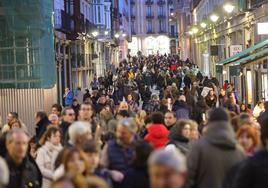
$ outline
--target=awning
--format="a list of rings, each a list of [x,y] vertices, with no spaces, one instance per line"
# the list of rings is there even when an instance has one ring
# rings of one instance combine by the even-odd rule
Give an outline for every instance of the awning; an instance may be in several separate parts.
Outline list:
[[[243,58],[243,59],[249,56],[251,52],[255,51],[261,48],[263,48],[267,46],[268,48],[268,39],[265,40],[251,47],[246,49],[239,53],[228,58],[218,62],[218,63],[215,64],[218,65],[224,65],[228,63],[231,63],[238,60]]]
[[[258,52],[246,57],[234,62],[230,64],[231,66],[242,65],[254,60],[264,57],[264,56],[268,55],[268,48],[266,48]]]

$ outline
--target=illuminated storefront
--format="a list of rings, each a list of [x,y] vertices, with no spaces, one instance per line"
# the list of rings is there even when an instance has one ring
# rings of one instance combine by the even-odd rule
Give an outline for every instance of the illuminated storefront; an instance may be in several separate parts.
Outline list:
[[[137,55],[137,51],[141,51],[143,55],[158,54],[156,53],[163,54],[169,54],[170,52],[170,38],[164,35],[157,36],[149,36],[144,38],[140,37],[132,37],[132,41],[133,42],[129,43],[130,54],[133,55]]]

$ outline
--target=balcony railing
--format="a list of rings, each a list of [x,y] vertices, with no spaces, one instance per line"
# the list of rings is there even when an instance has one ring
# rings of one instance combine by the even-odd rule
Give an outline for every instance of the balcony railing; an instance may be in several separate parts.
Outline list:
[[[154,3],[153,0],[146,0],[145,4],[148,5],[152,5]]]
[[[161,34],[167,33],[168,32],[164,29],[160,29],[158,33]]]
[[[153,19],[154,17],[154,15],[152,14],[147,14],[146,17],[148,19]]]
[[[163,13],[159,13],[158,15],[158,19],[165,19],[166,17],[167,16]]]
[[[176,32],[171,32],[170,34],[169,32],[169,37],[172,38],[178,38],[178,33]]]
[[[154,31],[152,30],[147,30],[147,34],[154,34]]]
[[[163,0],[158,0],[157,3],[159,5],[164,5],[165,3],[165,1]]]

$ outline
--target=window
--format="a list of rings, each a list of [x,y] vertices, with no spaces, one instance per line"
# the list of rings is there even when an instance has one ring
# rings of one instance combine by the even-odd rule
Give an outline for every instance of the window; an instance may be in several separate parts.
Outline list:
[[[131,15],[134,15],[134,6],[131,6]]]
[[[160,16],[164,15],[164,7],[163,6],[159,6],[158,11],[158,15],[162,15]]]
[[[147,23],[147,30],[148,32],[152,32],[152,20],[149,20]]]
[[[133,20],[131,23],[131,32],[134,33],[135,33],[135,22]]]
[[[98,6],[98,23],[102,22],[101,21],[101,13],[100,6]]]
[[[152,7],[151,6],[147,6],[147,15],[150,16],[152,15]]]
[[[159,31],[161,32],[165,32],[165,24],[164,20],[159,20]]]

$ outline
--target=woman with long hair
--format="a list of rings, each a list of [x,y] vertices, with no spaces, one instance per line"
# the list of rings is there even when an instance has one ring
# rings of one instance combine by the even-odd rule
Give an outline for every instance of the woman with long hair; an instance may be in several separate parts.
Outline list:
[[[43,142],[42,141],[42,146],[37,152],[37,156],[36,160],[37,164],[39,167],[43,176],[43,184],[42,188],[49,188],[52,182],[54,174],[54,164],[57,157],[60,152],[63,148],[60,143],[61,139],[61,133],[59,129],[54,127],[52,127],[45,132],[45,136]]]

